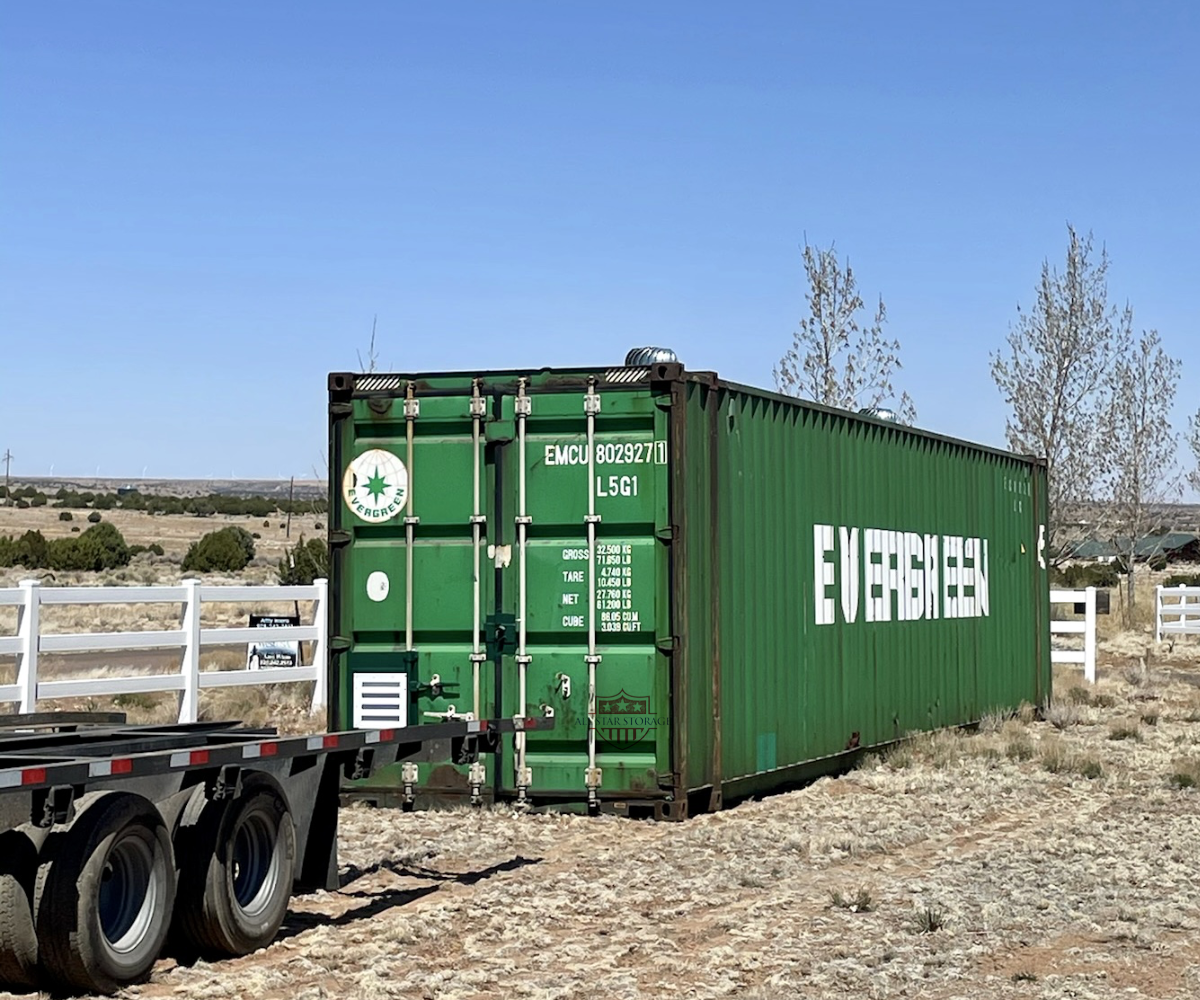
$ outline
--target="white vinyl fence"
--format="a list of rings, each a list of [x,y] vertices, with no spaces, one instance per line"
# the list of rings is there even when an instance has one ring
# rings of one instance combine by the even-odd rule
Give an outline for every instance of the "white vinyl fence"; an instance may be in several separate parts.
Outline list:
[[[1086,682],[1094,683],[1096,678],[1096,588],[1090,587],[1080,590],[1051,589],[1050,604],[1082,604],[1084,609],[1084,620],[1051,620],[1051,635],[1082,635],[1084,648],[1073,650],[1052,650],[1051,659],[1053,663],[1083,664]]]
[[[176,587],[43,587],[38,580],[23,580],[17,588],[0,588],[0,604],[19,607],[19,622],[16,636],[0,636],[0,655],[16,655],[18,666],[16,684],[0,685],[0,703],[19,703],[20,712],[34,712],[37,700],[172,691],[180,693],[179,722],[196,722],[200,691],[209,688],[294,682],[314,682],[313,711],[324,707],[326,698],[325,656],[327,644],[326,602],[328,581],[319,578],[312,586],[206,586],[195,580],[186,580]],[[145,604],[150,603],[179,603],[183,607],[181,628],[168,630],[92,633],[41,633],[39,623],[41,606],[54,605]],[[38,679],[38,654],[173,648],[181,649],[180,666],[174,673],[48,681]],[[201,628],[201,604],[205,602],[253,602],[314,601],[313,624],[270,628]],[[264,640],[309,642],[311,652],[309,665],[255,670],[200,670],[201,649],[210,646],[260,642]]]
[[[1168,587],[1158,586],[1156,590],[1156,641],[1161,642],[1165,636],[1184,635],[1200,635],[1200,587]]]

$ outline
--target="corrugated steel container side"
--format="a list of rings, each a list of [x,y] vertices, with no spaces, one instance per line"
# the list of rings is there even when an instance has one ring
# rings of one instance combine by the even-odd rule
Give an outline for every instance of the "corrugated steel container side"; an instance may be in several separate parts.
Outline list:
[[[1050,693],[1048,580],[1044,561],[1045,467],[1036,461],[751,389],[703,379],[688,381],[673,417],[684,426],[674,515],[686,528],[675,566],[686,582],[676,607],[686,681],[687,745],[680,749],[693,808],[705,802],[697,793],[709,789],[711,806],[718,807],[724,794],[760,791],[826,769],[847,751],[886,743],[913,731],[969,723],[991,710],[1042,702]]]
[[[971,722],[990,709],[1042,701],[1050,692],[1048,583],[1040,549],[1045,513],[1044,466],[1032,460],[721,381],[714,375],[657,363],[647,368],[330,377],[331,725],[346,727],[390,691],[412,721],[474,705],[475,664],[483,714],[555,713],[556,730],[528,736],[523,770],[511,744],[487,762],[484,798],[582,808],[590,754],[603,775],[598,794],[605,807],[676,817],[840,766],[848,755],[916,730]],[[417,800],[467,794],[468,767],[450,762],[447,747],[422,757]],[[596,629],[598,714],[589,720],[588,627]],[[402,783],[399,767],[380,772],[363,791],[383,800]],[[596,570],[598,602],[588,610],[588,568]],[[640,703],[643,723],[613,714]],[[594,434],[596,465],[588,464],[588,440]]]

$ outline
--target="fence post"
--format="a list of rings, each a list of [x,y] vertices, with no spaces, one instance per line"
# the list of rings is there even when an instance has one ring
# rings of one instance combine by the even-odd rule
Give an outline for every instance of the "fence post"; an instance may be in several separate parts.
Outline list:
[[[1185,592],[1186,584],[1180,584],[1179,607],[1180,607],[1179,622],[1178,621],[1180,634],[1187,634],[1187,617],[1186,610],[1188,603],[1188,596]]]
[[[23,593],[23,602],[19,609],[18,637],[22,643],[18,663],[17,684],[21,691],[19,711],[23,713],[35,712],[37,697],[38,671],[38,657],[40,634],[40,581],[36,579],[21,580],[19,585]]]
[[[1096,589],[1093,585],[1086,588],[1085,611],[1084,660],[1085,680],[1094,685],[1096,678]]]
[[[1163,586],[1159,584],[1156,588],[1155,615],[1155,642],[1159,644],[1162,640],[1163,595]]]
[[[200,581],[196,579],[188,579],[181,581],[186,593],[183,617],[183,630],[186,635],[181,667],[181,673],[184,679],[184,688],[180,696],[179,723],[192,723],[197,721],[198,712],[201,612],[199,591]]]
[[[312,663],[316,668],[316,675],[311,706],[313,712],[322,710],[326,707],[327,693],[328,603],[328,579],[318,578],[313,581],[317,594],[314,606],[314,624],[317,629],[317,638],[312,646]]]

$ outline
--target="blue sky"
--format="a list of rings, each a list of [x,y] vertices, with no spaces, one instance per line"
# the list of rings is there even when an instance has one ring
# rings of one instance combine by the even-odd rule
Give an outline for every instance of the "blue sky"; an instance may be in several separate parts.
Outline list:
[[[310,476],[323,468],[326,372],[356,368],[377,313],[380,362],[400,371],[615,363],[634,344],[669,344],[689,366],[766,387],[803,308],[803,239],[848,253],[866,299],[883,294],[905,366],[897,382],[915,398],[923,427],[1002,445],[1005,408],[988,375],[988,352],[1000,348],[1019,303],[1030,303],[1042,260],[1063,256],[1068,220],[1109,247],[1111,292],[1184,363],[1176,423],[1197,409],[1200,338],[1197,148],[1199,6],[1182,3],[801,3],[535,3],[29,2],[0,5],[0,443],[13,451],[19,473],[121,476]]]

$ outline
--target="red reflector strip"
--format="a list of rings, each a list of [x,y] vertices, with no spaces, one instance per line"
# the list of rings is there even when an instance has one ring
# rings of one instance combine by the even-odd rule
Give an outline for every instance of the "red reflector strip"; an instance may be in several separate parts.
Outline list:
[[[380,730],[380,740],[384,742],[390,742],[394,737],[394,730]]]
[[[46,768],[31,768],[22,770],[22,785],[28,785],[44,783],[46,780]]]
[[[479,722],[479,727],[481,731],[489,729],[489,722],[485,719],[480,719]]]
[[[332,734],[324,735],[322,744],[324,748],[337,748],[339,741],[339,736]]]
[[[260,750],[261,756],[273,756],[277,755],[278,745],[277,743],[264,743],[260,745]]]
[[[537,729],[537,719],[532,717],[524,719],[525,729]]]
[[[116,759],[112,761],[111,774],[127,774],[131,772],[133,763],[131,759]]]
[[[191,751],[189,757],[189,763],[192,765],[200,765],[209,763],[209,750],[202,749]]]

